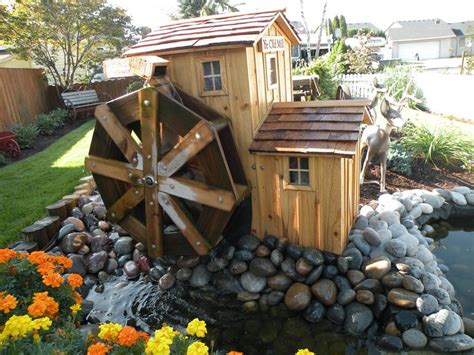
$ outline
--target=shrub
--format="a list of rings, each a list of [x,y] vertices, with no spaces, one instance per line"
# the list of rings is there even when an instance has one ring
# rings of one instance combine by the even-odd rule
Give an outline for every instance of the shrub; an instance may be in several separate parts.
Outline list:
[[[136,80],[132,82],[127,86],[126,91],[128,93],[138,90],[142,88],[143,88],[144,81],[142,80]]]
[[[389,94],[394,100],[398,102],[402,99],[404,95],[409,95],[421,100],[423,97],[421,90],[417,86],[413,74],[413,69],[407,66],[398,66],[394,67],[386,67],[384,70],[385,77],[384,82],[385,86],[389,89]],[[416,104],[413,100],[408,100],[408,107],[414,108]]]
[[[413,159],[410,153],[409,153],[404,145],[398,142],[393,142],[390,147],[387,157],[387,168],[392,170],[403,175],[410,176],[412,173]]]
[[[458,130],[447,127],[441,127],[437,129],[431,129],[424,125],[419,126],[407,125],[404,129],[404,135],[401,139],[401,142],[412,155],[432,164],[436,167],[440,166],[449,167],[460,167],[471,170],[474,154],[474,141]]]
[[[314,60],[307,65],[299,65],[294,71],[295,74],[312,75],[316,74],[319,77],[318,82],[319,87],[321,91],[321,96],[318,98],[322,100],[334,99],[336,94],[337,87],[339,84],[339,82],[335,76],[334,69],[333,65],[326,60],[320,57]]]
[[[57,128],[64,126],[67,115],[66,111],[61,109],[56,109],[47,114],[41,114],[36,116],[37,126],[41,134],[48,135],[52,135]]]
[[[18,143],[22,149],[26,148],[30,148],[40,132],[38,128],[35,124],[20,124],[13,125],[12,130],[16,135],[16,139]]]

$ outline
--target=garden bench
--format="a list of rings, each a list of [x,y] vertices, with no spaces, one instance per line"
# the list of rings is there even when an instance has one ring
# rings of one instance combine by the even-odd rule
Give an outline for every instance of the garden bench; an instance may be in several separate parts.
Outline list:
[[[75,121],[77,113],[89,111],[93,109],[97,106],[107,101],[111,100],[110,94],[104,93],[100,93],[99,96],[93,88],[92,90],[88,90],[69,92],[63,92],[61,95],[65,108],[68,112],[69,116],[72,121]]]

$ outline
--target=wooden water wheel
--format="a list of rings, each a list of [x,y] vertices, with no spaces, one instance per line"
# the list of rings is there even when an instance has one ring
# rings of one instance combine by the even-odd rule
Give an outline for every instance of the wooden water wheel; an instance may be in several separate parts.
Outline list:
[[[232,136],[228,120],[199,101],[179,90],[177,100],[160,88],[148,87],[97,107],[95,114],[97,121],[86,165],[92,173],[108,211],[108,218],[128,231],[132,237],[144,244],[150,256],[204,254],[220,240],[223,231],[236,205],[248,194],[249,190]]]

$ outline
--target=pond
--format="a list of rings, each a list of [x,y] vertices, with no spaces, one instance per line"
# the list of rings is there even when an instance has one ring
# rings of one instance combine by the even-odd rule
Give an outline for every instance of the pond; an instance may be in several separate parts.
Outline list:
[[[447,275],[448,280],[452,283],[456,290],[456,296],[463,306],[464,316],[470,318],[474,318],[474,280],[472,275],[474,263],[474,221],[460,220],[453,220],[446,222],[441,222],[433,226],[438,234],[435,238],[435,247],[433,251],[440,261],[449,267],[449,271]]]
[[[138,281],[130,282],[121,277],[115,277],[106,283],[103,293],[97,293],[92,289],[87,299],[94,301],[95,306],[88,318],[91,323],[106,322],[115,322],[122,323],[126,321],[128,325],[138,326],[146,331],[159,328],[164,322],[182,330],[190,320],[196,317],[206,321],[209,331],[207,339],[213,340],[215,349],[230,351],[234,350],[243,351],[246,355],[259,354],[294,354],[298,349],[307,348],[319,354],[366,354],[367,350],[354,350],[364,345],[361,340],[340,335],[335,330],[334,326],[326,320],[316,324],[309,323],[301,316],[290,315],[285,307],[271,307],[265,313],[250,313],[242,311],[242,304],[233,295],[217,293],[214,288],[206,287],[199,289],[186,288],[179,284],[167,291],[161,291],[157,285],[142,278]]]

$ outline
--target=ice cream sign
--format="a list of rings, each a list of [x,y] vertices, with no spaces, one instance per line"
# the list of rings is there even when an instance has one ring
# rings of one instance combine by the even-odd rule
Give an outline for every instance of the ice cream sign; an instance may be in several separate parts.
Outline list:
[[[283,51],[285,50],[285,45],[284,38],[281,36],[267,36],[262,38],[261,43],[262,52],[266,52]]]

